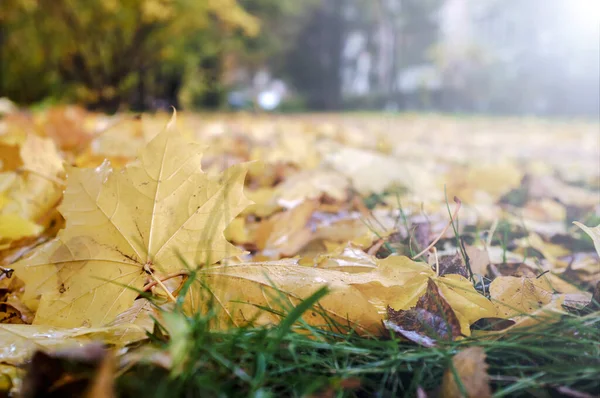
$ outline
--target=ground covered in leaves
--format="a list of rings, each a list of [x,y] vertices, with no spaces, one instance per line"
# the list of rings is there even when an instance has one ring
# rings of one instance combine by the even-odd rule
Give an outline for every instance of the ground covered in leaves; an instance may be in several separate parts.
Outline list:
[[[13,109],[0,118],[0,392],[28,395],[130,396],[394,396],[593,396],[600,391],[599,299],[600,263],[600,144],[597,123],[424,115],[177,115],[92,114],[76,107],[59,107],[33,113]]]

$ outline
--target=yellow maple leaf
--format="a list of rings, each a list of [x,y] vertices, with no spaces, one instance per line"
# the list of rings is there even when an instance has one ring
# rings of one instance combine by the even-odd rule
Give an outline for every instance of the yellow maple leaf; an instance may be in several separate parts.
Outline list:
[[[379,275],[381,284],[385,286],[387,290],[381,291],[382,287],[375,284],[365,284],[359,288],[378,309],[380,313],[384,313],[388,305],[396,310],[408,310],[416,304],[419,298],[426,293],[428,279],[432,280],[438,287],[441,293],[453,309],[461,325],[461,330],[464,335],[470,335],[470,325],[478,319],[493,316],[496,312],[494,306],[489,300],[474,289],[470,281],[459,275],[451,275],[437,276],[433,270],[426,264],[413,261],[403,256],[390,256],[382,260],[372,259],[377,263],[377,267],[372,270],[371,277]],[[344,270],[351,266],[341,256],[342,264],[337,267],[331,265],[330,269]],[[357,266],[361,264],[357,262]]]
[[[533,313],[547,304],[551,302],[554,290],[546,278],[535,278],[504,276],[499,276],[490,284],[490,296],[499,316],[507,318],[522,316]]]
[[[54,241],[48,243],[30,257],[14,265],[16,274],[27,283],[24,299],[29,301],[41,294],[41,299],[34,323],[68,327],[103,325],[113,320],[116,315],[129,308],[150,273],[167,274],[184,270],[186,261],[189,266],[211,264],[241,251],[225,240],[223,232],[228,223],[250,202],[242,194],[246,165],[239,165],[229,168],[216,178],[208,177],[201,169],[200,145],[189,142],[167,128],[140,151],[138,159],[119,172],[113,171],[107,162],[95,169],[68,169],[69,178],[63,202],[59,208],[67,222]]]
[[[360,331],[374,333],[379,331],[388,305],[400,309],[408,309],[416,304],[419,297],[425,293],[429,277],[433,279],[457,314],[463,334],[469,335],[469,325],[479,318],[493,316],[495,309],[488,300],[474,289],[469,281],[451,276],[437,277],[428,264],[415,262],[404,256],[391,256],[383,260],[379,260],[377,266],[365,272],[344,272],[346,265],[327,269],[299,266],[294,259],[257,263],[246,263],[210,268],[201,271],[199,278],[205,286],[193,285],[186,300],[187,310],[191,312],[209,310],[204,306],[212,300],[222,311],[219,320],[221,328],[229,325],[240,326],[253,320],[259,323],[277,324],[280,318],[276,313],[285,309],[286,301],[296,304],[326,285],[332,291],[320,301],[321,308],[325,310],[328,316],[343,324],[349,323]],[[309,323],[316,326],[326,325],[326,321],[314,311],[308,311],[303,318]],[[270,307],[274,312],[262,310]]]
[[[21,173],[14,175],[9,184],[5,183],[0,184],[5,192],[6,200],[1,210],[3,214],[12,214],[19,215],[23,220],[36,221],[52,210],[61,199],[63,187],[62,177],[64,173],[63,162],[53,142],[47,138],[43,138],[30,134],[21,145],[19,154],[23,163]]]
[[[393,293],[386,304],[397,310],[407,310],[414,306],[419,298],[426,293],[428,279],[432,280],[438,287],[441,293],[453,309],[461,325],[461,330],[464,335],[470,335],[469,325],[481,318],[493,316],[495,312],[494,306],[488,299],[475,290],[471,282],[462,276],[453,274],[441,276],[437,276],[431,268],[423,263],[412,262],[414,267],[421,266],[422,270],[392,289]],[[391,256],[379,262],[379,266],[392,271],[396,268],[407,269],[407,262],[405,257]],[[390,271],[379,271],[386,273]]]
[[[367,284],[375,279],[372,274],[368,279],[362,275],[300,266],[296,264],[296,260],[289,259],[260,263],[248,263],[208,268],[199,275],[199,280],[203,283],[193,283],[186,298],[186,312],[208,311],[213,304],[218,312],[218,327],[241,326],[250,322],[277,325],[281,319],[278,313],[308,297],[324,286],[328,286],[332,291],[319,301],[328,316],[344,326],[349,323],[359,331],[376,333],[380,331],[382,317],[358,285]],[[315,311],[307,311],[302,318],[308,323],[317,326],[327,326],[327,321]],[[263,308],[269,308],[274,311],[264,311]]]

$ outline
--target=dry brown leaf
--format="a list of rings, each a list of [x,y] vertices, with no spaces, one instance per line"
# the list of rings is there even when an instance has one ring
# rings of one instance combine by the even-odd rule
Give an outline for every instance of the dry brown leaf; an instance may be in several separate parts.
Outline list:
[[[426,347],[434,347],[438,341],[452,341],[461,336],[461,325],[455,313],[450,305],[443,296],[438,288],[432,279],[428,279],[426,292],[419,299],[414,307],[407,310],[395,310],[390,307],[387,308],[387,320],[383,321],[386,328],[399,334],[409,340]]]
[[[443,377],[440,396],[444,398],[461,398],[465,396],[462,392],[464,389],[467,398],[484,398],[491,397],[491,391],[489,383],[490,378],[487,372],[488,366],[486,362],[486,355],[483,347],[470,347],[462,350],[453,357],[451,367],[446,370]],[[459,387],[456,378],[460,380],[462,388]]]
[[[469,258],[469,262],[471,270],[473,274],[483,276],[487,275],[488,271],[487,272],[488,266],[491,262],[489,255],[486,249],[482,249],[474,246],[465,245],[466,253]]]
[[[467,269],[463,258],[461,253],[458,252],[452,256],[444,256],[439,259],[439,275],[443,276],[447,274],[452,274],[459,275],[465,278],[469,277]]]

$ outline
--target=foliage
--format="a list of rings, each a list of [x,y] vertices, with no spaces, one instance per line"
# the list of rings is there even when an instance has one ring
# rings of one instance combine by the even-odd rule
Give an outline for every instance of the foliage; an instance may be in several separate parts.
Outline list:
[[[243,9],[235,0],[219,1],[156,0],[114,1],[84,1],[74,0],[40,1],[11,0],[3,3],[0,16],[2,22],[4,51],[9,55],[2,60],[6,65],[2,70],[3,93],[20,102],[31,102],[50,95],[83,102],[87,104],[113,109],[123,101],[129,100],[134,87],[139,88],[141,96],[161,96],[169,84],[153,81],[160,78],[172,78],[173,74],[196,73],[200,61],[228,41],[228,37],[238,31],[245,35],[256,35],[260,28],[259,21]]]
[[[11,382],[42,389],[44,363],[85,362],[97,370],[83,376],[65,365],[47,388],[77,387],[62,380],[92,379],[86,389],[112,391],[115,378],[122,394],[140,392],[138,372],[166,378],[154,392],[200,390],[208,394],[310,394],[336,392],[346,395],[416,393],[418,389],[477,395],[527,393],[529,389],[593,391],[598,363],[597,325],[599,292],[598,227],[589,227],[597,204],[597,125],[462,119],[434,116],[381,119],[365,116],[262,117],[183,114],[170,120],[163,114],[133,118],[128,115],[106,116],[68,107],[27,115],[11,109],[1,122],[0,216],[4,223],[0,244],[0,321],[26,325],[2,325],[1,370]],[[119,355],[95,348],[66,348],[95,337],[121,350]],[[17,366],[37,346],[46,348],[36,353],[25,379]],[[518,189],[519,201],[506,199]],[[564,369],[569,360],[579,365]]]

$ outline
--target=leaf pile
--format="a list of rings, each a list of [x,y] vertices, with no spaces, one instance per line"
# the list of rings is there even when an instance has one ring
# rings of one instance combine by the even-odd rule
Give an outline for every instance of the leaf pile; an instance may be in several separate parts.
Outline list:
[[[497,339],[523,327],[556,321],[557,317],[595,308],[591,292],[600,280],[599,244],[599,176],[595,162],[600,151],[594,124],[555,124],[457,119],[446,117],[401,117],[386,119],[357,116],[198,116],[187,113],[168,123],[168,115],[108,117],[74,108],[57,108],[31,115],[15,111],[0,121],[0,333],[3,337],[0,362],[15,366],[31,354],[31,347],[57,348],[84,340],[100,339],[117,347],[145,338],[156,317],[169,325],[170,334],[189,338],[185,328],[164,310],[176,302],[188,314],[215,313],[212,329],[280,324],[287,311],[326,287],[330,293],[318,299],[318,309],[303,312],[301,322],[323,329],[340,323],[364,336],[404,338],[427,347],[468,338],[479,325],[505,319],[504,330],[475,333]],[[455,356],[456,375],[444,374],[443,391],[458,391],[457,378],[476,379],[486,355],[466,350]],[[466,382],[467,391],[489,395],[489,385]]]

